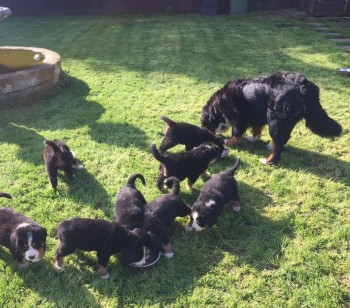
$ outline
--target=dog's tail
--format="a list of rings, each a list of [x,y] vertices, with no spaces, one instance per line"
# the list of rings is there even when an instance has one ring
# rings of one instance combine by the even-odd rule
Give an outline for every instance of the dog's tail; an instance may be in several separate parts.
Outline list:
[[[312,97],[307,97],[308,101],[305,107],[304,117],[306,121],[306,126],[313,132],[322,137],[328,137],[339,136],[342,132],[342,128],[340,124],[328,116],[326,112],[322,107],[319,101],[319,89],[317,86],[310,82],[307,87],[312,89],[306,92]]]
[[[4,197],[10,199],[12,199],[12,196],[9,194],[4,192],[0,192],[0,197]]]
[[[144,179],[143,175],[139,173],[134,173],[136,174],[132,174],[129,178],[127,182],[127,185],[132,187],[135,188],[135,182],[137,178],[139,178],[144,186],[145,185],[146,185],[145,179]]]
[[[52,147],[55,152],[62,152],[61,150],[54,141],[46,140],[44,140],[44,144],[49,146]]]
[[[167,187],[172,188],[172,189],[171,193],[177,195],[179,194],[180,190],[180,184],[178,178],[174,177],[169,177],[163,182],[165,183]]]
[[[238,157],[234,166],[226,171],[227,172],[231,175],[234,175],[235,171],[237,170],[240,165],[240,158]]]
[[[176,125],[174,124],[178,124],[177,123],[173,121],[169,118],[165,116],[161,116],[160,119],[164,121],[164,123],[165,121],[167,125],[170,126],[170,127]]]
[[[151,151],[156,160],[157,160],[162,163],[166,163],[168,159],[166,156],[161,155],[156,146],[157,145],[153,143],[151,146]]]

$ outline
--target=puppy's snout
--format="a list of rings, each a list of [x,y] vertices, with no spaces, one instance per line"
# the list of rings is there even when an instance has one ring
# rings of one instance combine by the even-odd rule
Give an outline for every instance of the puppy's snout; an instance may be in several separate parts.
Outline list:
[[[27,257],[31,260],[35,259],[36,256],[35,255],[31,255]]]

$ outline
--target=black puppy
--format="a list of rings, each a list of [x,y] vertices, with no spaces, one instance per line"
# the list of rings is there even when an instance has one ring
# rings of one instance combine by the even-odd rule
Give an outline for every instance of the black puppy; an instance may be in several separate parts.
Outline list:
[[[161,118],[167,124],[164,137],[159,147],[160,153],[164,153],[167,150],[179,144],[185,145],[186,152],[187,151],[191,150],[195,147],[205,142],[212,142],[219,146],[222,152],[222,156],[226,156],[228,151],[224,146],[225,142],[223,138],[214,134],[207,129],[196,126],[188,123],[182,122],[175,122],[163,115]]]
[[[162,250],[166,258],[170,258],[173,257],[173,253],[169,238],[167,234],[167,227],[171,225],[175,221],[176,217],[185,217],[191,213],[191,209],[179,196],[180,187],[179,186],[179,180],[173,176],[165,180],[169,187],[172,187],[172,192],[163,195],[147,204],[145,208],[144,219],[146,229],[151,243],[153,243],[153,249],[157,248]]]
[[[207,142],[189,151],[178,153],[170,153],[166,156],[161,155],[157,149],[155,144],[152,144],[151,151],[153,155],[160,163],[158,173],[157,186],[161,191],[165,179],[169,177],[174,176],[181,181],[188,177],[187,188],[192,189],[192,185],[196,182],[200,175],[204,174],[210,162],[215,159],[221,156],[222,151],[220,147],[211,142]]]
[[[115,209],[116,221],[128,228],[130,230],[137,228],[141,228],[143,225],[144,207],[147,203],[145,199],[139,190],[135,188],[135,182],[138,177],[141,180],[144,186],[146,184],[143,176],[139,173],[135,173],[129,177],[126,185],[121,189],[117,195],[117,199],[115,205]]]
[[[55,268],[60,271],[64,269],[64,257],[72,253],[77,249],[85,251],[96,251],[98,260],[98,272],[103,280],[111,277],[107,271],[108,262],[111,256],[117,253],[121,253],[123,261],[127,263],[135,262],[136,265],[141,265],[146,262],[144,258],[145,253],[143,244],[144,240],[144,233],[139,229],[131,231],[127,229],[123,226],[116,222],[110,222],[105,220],[99,219],[72,218],[61,222],[57,227],[56,232],[56,239],[59,239],[59,245],[56,251],[56,255]]]
[[[231,168],[225,171],[218,173],[205,183],[196,202],[193,207],[189,225],[185,229],[189,231],[193,230],[200,231],[206,228],[211,227],[216,223],[225,206],[229,201],[233,201],[233,209],[236,213],[240,211],[240,204],[237,185],[236,181],[233,177],[234,172],[236,171],[240,164],[240,160],[238,157],[236,164]]]
[[[46,241],[47,233],[46,229],[40,226],[35,222],[29,218],[16,212],[10,208],[6,207],[2,207],[0,210],[0,244],[8,248],[20,268],[24,268],[28,266],[28,262],[39,262],[43,257],[46,250]],[[11,198],[10,194],[1,193],[1,197]]]
[[[60,140],[52,140],[54,141],[45,140],[44,143],[46,145],[44,149],[44,156],[45,168],[48,174],[52,188],[56,190],[57,186],[57,178],[59,169],[64,171],[69,180],[73,180],[74,178],[73,169],[80,169],[85,168],[81,165],[78,165],[73,152],[71,152],[69,148],[64,141]]]
[[[237,143],[248,128],[252,127],[253,135],[247,138],[251,142],[259,139],[263,128],[267,123],[272,141],[272,150],[269,156],[261,161],[265,164],[269,165],[277,163],[295,125],[302,119],[306,119],[306,125],[313,132],[323,137],[339,136],[343,128],[334,120],[330,118],[320,104],[319,88],[299,72],[279,72],[273,75],[255,78],[238,79],[227,82],[223,87],[214,93],[202,110],[201,125],[213,132],[220,133],[232,127],[232,138],[226,143],[230,147]]]

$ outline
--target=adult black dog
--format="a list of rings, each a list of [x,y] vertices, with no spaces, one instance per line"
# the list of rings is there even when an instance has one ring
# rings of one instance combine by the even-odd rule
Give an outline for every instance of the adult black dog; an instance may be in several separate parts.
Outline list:
[[[144,207],[147,203],[144,197],[140,191],[135,187],[135,182],[138,177],[145,186],[146,183],[144,177],[139,173],[135,173],[130,176],[128,180],[126,185],[121,189],[117,195],[115,206],[116,221],[123,225],[130,230],[137,228],[141,228],[143,225]]]
[[[253,135],[247,138],[250,141],[258,140],[264,125],[268,124],[270,135],[272,139],[272,153],[266,158],[261,161],[268,165],[277,163],[295,125],[302,119],[306,119],[306,126],[315,133],[323,137],[339,136],[343,128],[334,120],[330,118],[320,104],[319,88],[299,72],[279,72],[273,75],[258,78],[236,79],[228,82],[212,96],[202,110],[201,125],[213,132],[220,133],[232,127],[232,138],[226,143],[230,147],[237,143],[248,127],[252,128]]]

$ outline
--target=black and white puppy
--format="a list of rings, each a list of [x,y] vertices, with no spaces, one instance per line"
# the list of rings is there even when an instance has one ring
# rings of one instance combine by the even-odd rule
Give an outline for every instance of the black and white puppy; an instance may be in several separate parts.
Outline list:
[[[181,181],[188,177],[187,188],[192,190],[192,187],[199,177],[204,174],[210,162],[221,156],[222,151],[220,147],[211,142],[207,142],[189,151],[177,153],[170,153],[166,156],[162,156],[157,149],[155,144],[152,144],[151,149],[152,154],[160,163],[158,173],[157,186],[161,191],[165,179],[172,176],[176,177]]]
[[[218,173],[205,183],[193,207],[189,225],[185,229],[189,231],[193,230],[200,231],[206,228],[211,227],[216,223],[226,204],[231,201],[233,204],[233,209],[236,213],[240,211],[240,204],[237,184],[233,176],[240,164],[240,159],[238,158],[235,165],[231,168],[225,171]]]
[[[29,218],[7,207],[0,207],[0,244],[8,248],[20,268],[27,268],[29,261],[34,263],[40,261],[44,256],[46,249],[46,241],[47,233],[46,229],[40,226],[35,222]],[[9,194],[2,194],[3,197],[11,197]]]
[[[115,254],[121,253],[122,261],[128,264],[133,262],[137,265],[141,265],[146,264],[144,246],[144,231],[137,229],[131,231],[120,224],[116,222],[110,222],[105,220],[99,219],[72,218],[63,221],[56,227],[56,237],[59,241],[59,245],[56,251],[56,255],[55,268],[60,271],[64,269],[64,257],[72,253],[77,249],[85,251],[96,251],[98,260],[98,272],[103,280],[110,277],[107,269],[110,257]]]
[[[138,177],[145,186],[146,183],[144,177],[139,173],[135,173],[129,177],[127,183],[118,193],[116,198],[115,209],[116,221],[123,225],[130,230],[137,228],[141,228],[143,226],[144,208],[147,202],[142,194],[135,186],[135,182]]]
[[[175,221],[176,217],[184,217],[191,214],[191,209],[179,196],[180,187],[178,178],[170,177],[166,181],[168,186],[173,188],[171,192],[163,195],[147,204],[145,208],[144,219],[148,237],[152,240],[150,240],[157,248],[162,250],[166,258],[171,258],[173,255],[172,247],[167,232],[167,228]]]
[[[64,141],[60,140],[54,140],[50,141],[45,139],[44,144],[46,145],[44,149],[44,156],[45,168],[48,174],[49,178],[52,188],[56,190],[58,182],[57,178],[59,169],[64,171],[69,180],[73,180],[74,178],[73,169],[80,169],[84,168],[83,165],[78,165],[73,152],[69,148]]]
[[[162,115],[161,119],[166,122],[165,134],[159,148],[161,154],[167,150],[179,144],[185,145],[186,152],[187,151],[191,150],[195,147],[205,142],[212,142],[219,146],[222,152],[222,156],[226,156],[228,151],[225,147],[225,143],[224,139],[216,135],[205,128],[198,127],[198,126],[183,122],[175,122],[167,117]]]

